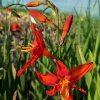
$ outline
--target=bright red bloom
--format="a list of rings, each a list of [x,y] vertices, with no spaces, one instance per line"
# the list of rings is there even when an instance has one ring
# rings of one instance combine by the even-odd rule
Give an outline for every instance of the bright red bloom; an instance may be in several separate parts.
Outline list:
[[[60,44],[62,44],[66,36],[70,29],[73,19],[73,15],[71,14],[66,20],[63,26],[62,30],[62,34]]]
[[[91,71],[94,65],[93,62],[86,63],[79,66],[72,68],[69,72],[66,66],[59,60],[57,61],[56,62],[56,63],[58,67],[55,74],[42,74],[36,70],[36,73],[40,81],[44,84],[49,86],[53,86],[53,89],[49,91],[48,89],[46,92],[46,94],[50,96],[53,96],[56,92],[60,92],[61,96],[65,99],[63,100],[73,100],[72,92],[72,88],[76,88],[80,91],[84,93],[86,93],[86,91],[76,85],[76,82],[84,76],[87,72]]]
[[[21,30],[18,24],[16,23],[12,23],[11,26],[11,31],[16,32],[17,31],[21,31]]]
[[[35,10],[29,10],[29,13],[35,18],[40,21],[44,23],[50,24],[51,25],[55,27],[53,28],[57,28],[57,26],[51,21],[43,14]]]
[[[37,1],[33,1],[26,4],[27,7],[35,7],[40,5],[44,3],[43,2]]]
[[[38,31],[36,30],[34,25],[33,22],[31,26],[33,33],[34,31],[35,37],[36,35],[36,40],[34,40],[32,44],[28,44],[32,47],[21,47],[24,49],[21,51],[26,52],[31,52],[32,57],[31,57],[27,63],[18,71],[17,76],[21,76],[22,74],[29,65],[33,65],[36,60],[42,56],[42,55],[52,57],[50,58],[54,59],[54,56],[45,48],[45,44],[42,37],[42,33],[43,29],[41,29]]]

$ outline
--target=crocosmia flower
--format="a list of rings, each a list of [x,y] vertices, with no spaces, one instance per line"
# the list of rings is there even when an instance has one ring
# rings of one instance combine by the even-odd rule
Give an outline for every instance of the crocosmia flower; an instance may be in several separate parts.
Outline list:
[[[69,72],[66,66],[59,60],[57,61],[56,62],[57,66],[57,70],[56,70],[55,74],[50,73],[46,74],[42,74],[36,70],[35,71],[40,81],[44,84],[50,86],[54,87],[53,88],[52,90],[47,90],[46,93],[47,95],[52,96],[57,92],[60,92],[60,96],[64,98],[64,100],[73,100],[72,89],[72,88],[76,88],[80,91],[84,93],[86,93],[86,91],[78,86],[77,87],[76,82],[82,78],[87,72],[91,71],[94,65],[93,62],[86,63],[79,66],[72,68]]]
[[[33,17],[42,22],[45,23],[52,25],[55,29],[56,28],[58,27],[51,21],[43,14],[38,11],[34,10],[29,10],[29,12]]]
[[[30,43],[29,42],[30,47],[22,47],[22,50],[20,51],[26,52],[30,52],[32,56],[24,66],[18,71],[17,76],[21,76],[22,74],[29,65],[32,65],[33,66],[35,61],[42,56],[42,55],[52,57],[50,58],[54,59],[54,56],[45,48],[45,44],[43,40],[42,35],[43,29],[40,29],[38,32],[35,28],[35,25],[32,23],[31,27],[33,32],[34,32],[36,39],[37,40],[34,40],[32,44]]]
[[[37,1],[33,1],[26,4],[27,7],[35,7],[40,5],[44,3],[43,2]]]
[[[11,31],[16,32],[17,31],[21,31],[21,29],[17,23],[12,23],[11,26]]]
[[[60,45],[62,44],[66,36],[70,29],[73,19],[73,15],[71,13],[70,17],[69,15],[65,22],[62,29],[62,34],[61,38]]]

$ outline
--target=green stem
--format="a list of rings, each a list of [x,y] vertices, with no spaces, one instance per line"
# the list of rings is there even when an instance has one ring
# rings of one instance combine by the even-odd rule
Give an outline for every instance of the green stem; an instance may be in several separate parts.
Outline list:
[[[57,37],[58,49],[58,58],[60,58],[61,54],[61,47],[59,42],[60,40],[60,36],[59,38],[60,34],[59,36],[60,32],[60,26],[59,22],[60,18],[59,10],[57,10],[58,20],[58,26]]]

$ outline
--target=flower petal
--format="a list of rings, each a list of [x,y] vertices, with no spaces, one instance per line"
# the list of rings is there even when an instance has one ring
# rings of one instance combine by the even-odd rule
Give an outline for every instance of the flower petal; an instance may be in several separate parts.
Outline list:
[[[63,27],[62,32],[62,34],[60,44],[62,44],[64,40],[64,39],[69,31],[73,20],[73,15],[71,14],[66,20]]]
[[[59,59],[57,62],[56,60],[56,63],[58,67],[56,71],[56,74],[61,77],[63,77],[67,75],[68,73],[68,69],[67,68],[63,63],[63,61],[62,63]]]
[[[34,2],[30,2],[25,5],[28,7],[35,7],[40,5],[43,4],[42,2],[38,1],[32,1]]]
[[[46,94],[50,96],[56,95],[55,94],[55,93],[60,91],[61,87],[60,85],[55,85],[57,86],[54,86],[52,90],[46,90]]]
[[[28,67],[30,64],[34,63],[36,59],[35,60],[33,56],[21,69],[17,72],[17,76],[20,77]]]
[[[44,48],[44,46],[43,48],[40,44],[40,46],[35,46],[31,51],[32,57],[33,55],[35,59],[37,59],[42,56]]]
[[[76,82],[77,81],[84,76],[87,72],[91,71],[94,65],[93,62],[88,62],[90,63],[86,63],[76,67],[72,68],[68,74],[68,75],[70,79],[68,79],[72,82]]]
[[[43,29],[41,29],[37,32],[35,28],[35,26],[32,22],[31,26],[32,30],[34,33],[36,37],[36,40],[39,45],[41,45],[45,46],[42,36]]]
[[[33,17],[42,22],[45,23],[52,25],[56,28],[58,27],[52,22],[43,14],[35,10],[29,10],[29,12]]]
[[[55,58],[45,47],[43,53],[44,56],[48,56],[52,58],[52,59],[56,59]]]
[[[42,74],[36,70],[37,71],[35,71],[40,81],[44,84],[50,86],[54,86],[59,80],[57,76],[53,74]]]

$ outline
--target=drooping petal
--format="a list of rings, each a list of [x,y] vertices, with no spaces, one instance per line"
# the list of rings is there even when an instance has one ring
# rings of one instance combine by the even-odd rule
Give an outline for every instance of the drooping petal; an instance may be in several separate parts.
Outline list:
[[[29,10],[29,12],[33,17],[42,22],[45,23],[52,25],[56,28],[58,27],[52,22],[43,14],[35,10]]]
[[[37,1],[32,1],[34,2],[30,2],[25,5],[28,7],[35,7],[40,5],[44,3],[43,2]]]
[[[62,44],[66,36],[70,29],[73,19],[73,15],[71,14],[66,20],[63,26],[62,30],[62,34],[60,44]]]
[[[71,78],[69,80],[72,82],[76,82],[77,81],[84,76],[87,72],[91,71],[94,65],[93,62],[88,62],[90,63],[86,63],[76,67],[72,68],[68,74],[68,76]]]
[[[31,26],[32,30],[34,33],[36,37],[36,42],[37,40],[38,45],[42,45],[45,46],[42,36],[43,29],[40,29],[38,32],[36,31],[34,23],[32,23]]]
[[[57,86],[54,86],[52,90],[46,90],[46,94],[50,96],[52,96],[56,94],[56,92],[59,92],[61,88],[61,86],[59,85],[55,85]]]
[[[53,86],[59,81],[58,77],[54,74],[42,74],[38,71],[37,70],[35,71],[40,81],[44,84],[49,86]]]
[[[44,47],[43,54],[44,56],[48,56],[53,59],[55,59],[55,57],[45,48]]]
[[[62,62],[60,60],[56,61],[56,62],[58,69],[57,67],[56,73],[58,76],[63,77],[67,75],[68,74],[68,70],[67,67],[62,63],[64,62]]]
[[[33,56],[21,69],[17,72],[17,76],[20,77],[28,67],[28,66],[34,62],[35,62],[36,58],[35,60]]]

